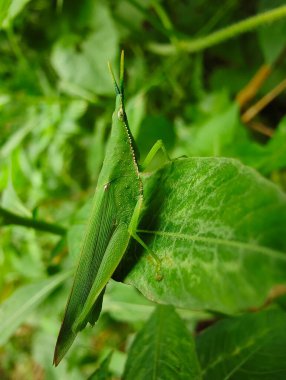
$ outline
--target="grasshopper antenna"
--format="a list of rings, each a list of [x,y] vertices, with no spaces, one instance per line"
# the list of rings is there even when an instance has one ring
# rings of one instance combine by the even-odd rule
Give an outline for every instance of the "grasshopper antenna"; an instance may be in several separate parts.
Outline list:
[[[110,62],[108,62],[108,67],[114,83],[116,95],[121,94],[123,99],[124,95],[124,50],[121,51],[120,64],[120,69],[119,86],[115,78],[112,67]]]
[[[120,77],[119,81],[120,91],[122,95],[123,98],[124,96],[124,50],[121,51],[120,66]]]
[[[108,65],[109,71],[112,77],[115,89],[116,95],[120,94],[121,92],[119,87],[116,81],[112,68],[111,64],[108,60]]]

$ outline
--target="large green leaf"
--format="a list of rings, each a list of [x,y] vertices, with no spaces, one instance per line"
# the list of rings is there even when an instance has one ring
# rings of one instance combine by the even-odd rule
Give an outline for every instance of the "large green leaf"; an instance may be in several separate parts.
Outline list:
[[[44,301],[49,294],[71,274],[68,271],[59,275],[54,276],[48,279],[42,280],[36,283],[23,286],[17,290],[5,301],[0,306],[0,324],[1,328],[0,345],[5,344],[9,338],[15,331],[18,327],[40,303]]]
[[[123,377],[125,380],[166,379],[175,379],[179,380],[188,379],[201,379],[200,368],[195,351],[193,339],[180,318],[171,306],[157,306],[157,308],[143,328],[138,334],[130,349]]]
[[[193,158],[177,160],[167,165],[160,170],[144,178],[144,188],[146,212],[141,225],[141,236],[151,250],[157,254],[161,261],[161,271],[164,278],[160,281],[156,280],[156,267],[147,251],[143,253],[126,277],[125,281],[135,286],[149,299],[186,308],[215,310],[226,313],[233,313],[240,309],[261,305],[273,287],[278,284],[286,284],[286,195],[278,188],[255,171],[232,159],[222,158]],[[134,260],[135,247],[139,256],[142,251],[139,246],[131,246],[127,258]],[[128,266],[127,262],[122,264],[121,271]]]
[[[262,380],[281,380],[286,378],[286,313],[279,310],[269,310],[262,312],[224,320],[207,329],[197,337],[197,346],[198,354],[202,369],[203,377],[206,380],[220,380],[224,379],[233,380]]]

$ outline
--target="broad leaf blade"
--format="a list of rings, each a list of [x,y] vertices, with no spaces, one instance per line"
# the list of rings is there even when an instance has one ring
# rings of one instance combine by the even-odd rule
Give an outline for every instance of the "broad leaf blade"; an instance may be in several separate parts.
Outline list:
[[[149,299],[162,303],[168,303],[180,307],[215,310],[220,312],[229,313],[252,306],[259,306],[264,302],[272,287],[286,283],[286,196],[282,191],[253,170],[232,159],[218,158],[195,158],[177,160],[144,179],[144,192],[146,204],[146,214],[140,228],[146,232],[140,234],[151,250],[160,257],[163,277],[162,281],[156,281],[156,269],[146,251],[126,277],[126,282],[135,286]],[[134,257],[134,245],[127,256]],[[142,248],[136,246],[138,254]]]
[[[223,379],[236,380],[242,379],[249,380],[273,379],[277,380],[286,378],[286,314],[279,310],[270,310],[262,312],[224,320],[209,328],[197,337],[197,344],[198,354],[202,369],[204,379],[209,380]]]
[[[157,306],[157,308],[141,331],[138,334],[130,350],[125,369],[125,372],[123,376],[124,380],[167,379],[175,379],[179,380],[188,379],[201,379],[200,369],[195,351],[193,339],[180,318],[171,306]]]
[[[8,299],[1,304],[0,309],[0,324],[1,328],[0,345],[5,344],[9,338],[15,331],[17,328],[42,301],[59,285],[71,275],[66,272],[59,275],[54,276],[48,279],[42,280],[36,283],[23,286],[15,291]]]

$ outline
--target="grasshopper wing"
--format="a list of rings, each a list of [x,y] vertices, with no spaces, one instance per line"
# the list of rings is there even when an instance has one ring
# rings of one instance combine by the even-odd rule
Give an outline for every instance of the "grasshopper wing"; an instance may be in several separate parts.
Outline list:
[[[112,236],[116,228],[116,222],[115,217],[116,213],[114,200],[112,186],[105,186],[103,191],[95,196],[94,202],[99,203],[94,205],[87,227],[78,265],[75,276],[72,288],[67,304],[63,321],[57,341],[54,356],[54,364],[57,366],[72,344],[77,334],[71,329],[74,322],[80,314],[94,282],[107,247]],[[97,299],[96,299],[92,308],[81,327],[82,330],[86,325],[88,321],[93,325],[98,318],[101,310],[103,296],[105,289],[105,285],[104,287]]]

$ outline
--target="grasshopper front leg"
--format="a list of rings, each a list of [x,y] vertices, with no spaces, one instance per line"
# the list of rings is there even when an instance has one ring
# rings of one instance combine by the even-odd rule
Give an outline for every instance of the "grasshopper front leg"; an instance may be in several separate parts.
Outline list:
[[[164,144],[162,140],[158,140],[153,146],[148,153],[144,161],[141,166],[142,171],[144,171],[149,165],[152,161],[159,150],[161,149],[167,161],[172,161],[168,154]]]

